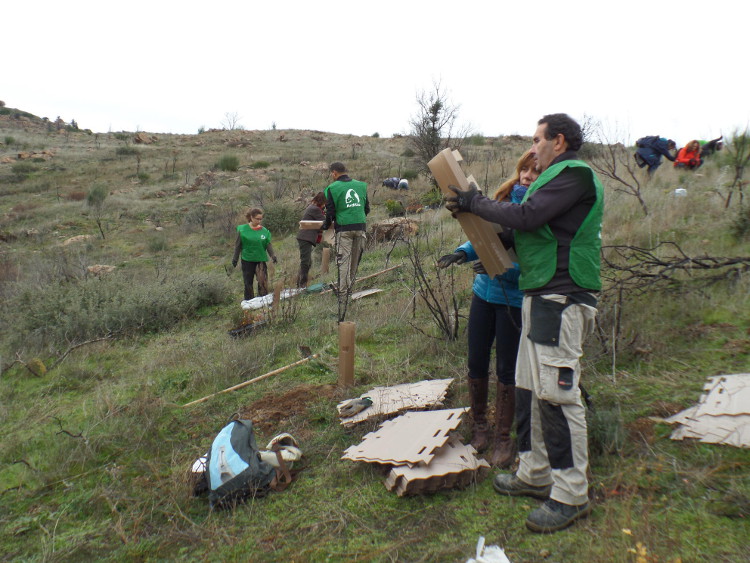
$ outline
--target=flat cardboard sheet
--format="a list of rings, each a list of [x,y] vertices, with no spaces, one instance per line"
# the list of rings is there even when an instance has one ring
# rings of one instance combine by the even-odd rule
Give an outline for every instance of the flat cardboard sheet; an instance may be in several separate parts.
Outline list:
[[[378,430],[367,434],[359,444],[351,446],[345,450],[342,459],[388,464],[405,465],[429,464],[438,450],[448,441],[451,432],[460,425],[461,417],[469,408],[458,408],[430,411],[408,412],[394,419],[383,422]]]
[[[350,300],[355,300],[371,295],[379,293],[383,291],[382,289],[374,288],[365,290],[359,291],[352,293]]]
[[[493,225],[478,216],[468,212],[457,213],[457,218],[488,274],[493,277],[499,275],[513,267],[513,262],[498,237]],[[428,162],[428,166],[443,193],[448,196],[455,196],[454,192],[448,188],[451,184],[461,190],[466,191],[472,178],[466,178],[459,164],[462,159],[461,155],[456,151],[446,148]]]
[[[425,380],[414,383],[408,383],[391,386],[378,386],[362,394],[358,398],[368,397],[374,402],[370,407],[350,417],[341,419],[341,424],[348,427],[369,419],[381,417],[409,410],[419,410],[441,406],[453,378],[434,380]],[[338,404],[336,408],[340,411],[341,407],[349,401],[348,399]]]
[[[671,435],[672,440],[680,440],[687,438],[695,438],[703,442],[729,445],[746,448],[750,447],[750,374],[733,374],[709,377],[704,389],[705,393],[700,396],[698,404],[682,411],[667,419],[667,423],[680,425]]]

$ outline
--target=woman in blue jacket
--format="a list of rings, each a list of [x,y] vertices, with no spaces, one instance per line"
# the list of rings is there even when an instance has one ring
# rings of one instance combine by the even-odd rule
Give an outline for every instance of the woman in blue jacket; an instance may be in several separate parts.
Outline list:
[[[468,380],[472,418],[472,446],[478,451],[484,451],[489,444],[489,425],[487,414],[490,357],[493,343],[496,347],[496,368],[497,382],[494,449],[490,461],[495,467],[508,467],[515,459],[515,444],[510,435],[515,413],[515,367],[521,330],[521,309],[523,293],[518,287],[519,269],[517,264],[499,276],[491,279],[479,262],[475,262],[473,268],[476,273],[468,325]],[[494,196],[499,201],[506,200],[520,204],[527,189],[537,177],[532,156],[528,150],[517,163],[514,177],[503,183]],[[471,243],[467,241],[456,249],[455,253],[440,257],[438,267],[444,268],[452,264],[476,261],[478,257]]]

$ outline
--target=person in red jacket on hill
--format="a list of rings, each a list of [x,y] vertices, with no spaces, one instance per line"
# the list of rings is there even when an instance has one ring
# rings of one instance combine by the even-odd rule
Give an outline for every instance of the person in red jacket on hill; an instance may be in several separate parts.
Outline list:
[[[674,168],[686,168],[690,170],[694,170],[700,167],[702,163],[700,153],[701,149],[698,140],[691,140],[688,144],[679,150],[674,162]]]

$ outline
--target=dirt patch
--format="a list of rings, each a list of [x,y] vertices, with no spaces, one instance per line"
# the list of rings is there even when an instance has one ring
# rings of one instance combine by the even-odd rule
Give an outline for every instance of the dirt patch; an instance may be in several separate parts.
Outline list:
[[[642,441],[648,444],[653,444],[655,440],[655,430],[654,432],[655,422],[651,418],[643,417],[644,418],[639,418],[626,425],[627,432],[630,440],[634,442],[638,442]]]
[[[240,418],[250,419],[257,428],[264,432],[273,432],[286,425],[282,424],[294,416],[304,413],[310,403],[316,402],[322,398],[328,398],[332,399],[336,397],[338,389],[335,385],[329,384],[325,385],[300,385],[281,395],[270,393],[240,410]]]
[[[674,415],[682,411],[684,407],[678,404],[673,402],[663,401],[658,401],[652,404],[652,408],[654,415],[659,417],[666,418]]]

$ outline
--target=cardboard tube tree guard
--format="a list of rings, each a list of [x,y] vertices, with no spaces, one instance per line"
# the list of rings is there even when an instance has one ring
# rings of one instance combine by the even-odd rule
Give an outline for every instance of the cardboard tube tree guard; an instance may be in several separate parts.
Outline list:
[[[355,322],[345,321],[339,323],[338,327],[339,337],[339,386],[352,387],[354,383],[355,335],[356,327]]]

